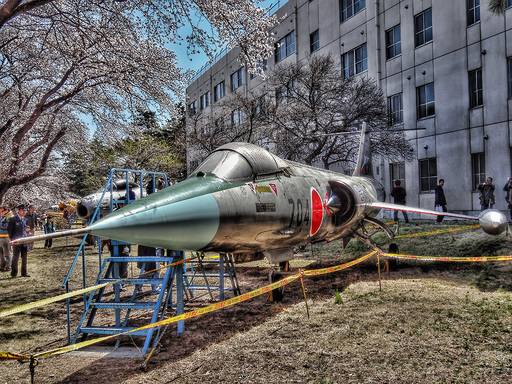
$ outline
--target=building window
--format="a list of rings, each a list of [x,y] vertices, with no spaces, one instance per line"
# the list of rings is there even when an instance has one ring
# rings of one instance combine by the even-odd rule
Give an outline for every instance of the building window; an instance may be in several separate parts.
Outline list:
[[[415,17],[415,47],[418,47],[432,40],[433,39],[432,22],[432,13],[431,9],[430,9],[420,14]]]
[[[256,66],[256,72],[251,74],[250,76],[251,80],[267,70],[267,60],[265,59],[261,60],[259,60]]]
[[[263,116],[267,114],[268,110],[268,98],[267,94],[262,95],[264,96],[259,97],[256,101],[254,108],[254,117],[258,118]]]
[[[512,0],[507,0],[506,5],[507,9],[509,7],[512,7]]]
[[[482,72],[481,68],[470,72],[469,73],[469,80],[470,102],[470,108],[478,107],[483,105]]]
[[[418,115],[418,119],[419,119],[435,115],[435,104],[434,85],[435,84],[431,83],[417,88],[417,98],[418,102],[417,105]]]
[[[390,190],[393,190],[394,186],[395,186],[394,181],[396,180],[400,180],[401,182],[401,186],[405,188],[406,188],[405,179],[405,165],[404,161],[399,163],[393,163],[389,164],[390,168]]]
[[[480,0],[467,0],[467,25],[469,26],[476,23],[480,21]]]
[[[295,38],[294,31],[293,31],[281,39],[276,43],[275,50],[275,59],[276,63],[282,60],[290,55],[295,52]]]
[[[195,100],[189,104],[189,114],[191,115],[195,115],[197,112],[197,100]]]
[[[232,113],[232,125],[234,126],[238,126],[244,123],[245,119],[245,114],[243,110],[241,109],[234,109]]]
[[[233,91],[235,90],[244,84],[244,74],[243,67],[242,67],[231,75],[231,90]]]
[[[225,96],[225,82],[223,81],[219,83],[214,87],[214,101],[217,101],[221,99]]]
[[[210,102],[210,91],[207,91],[207,92],[200,96],[200,106],[201,110],[203,110],[209,106]]]
[[[364,9],[366,5],[366,1],[364,0],[340,0],[341,22],[345,21],[346,20],[359,12]]]
[[[512,58],[508,58],[507,61],[508,69],[507,67],[508,79],[508,97],[511,98],[512,98]]]
[[[393,28],[387,31],[386,32],[386,59],[390,59],[397,56],[401,54],[401,34],[400,25],[398,25]]]
[[[397,125],[403,123],[403,97],[402,93],[396,95],[388,97],[388,109],[389,121],[390,125]]]
[[[223,132],[225,130],[225,126],[224,119],[225,118],[221,117],[215,120],[215,130],[218,132]]]
[[[312,53],[316,51],[320,48],[319,41],[319,30],[316,30],[316,31],[310,34],[310,52]]]
[[[203,128],[203,134],[207,136],[211,134],[211,128],[209,124],[206,124]]]
[[[346,78],[352,77],[358,74],[367,70],[367,50],[366,43],[361,46],[353,50],[342,55],[342,68],[343,72],[342,75]]]
[[[296,80],[291,80],[291,81],[277,89],[276,92],[276,103],[279,104],[285,104],[291,101],[296,95]]]
[[[434,191],[437,184],[437,171],[436,158],[431,158],[419,161],[420,165],[420,192],[429,192]]]
[[[486,179],[485,172],[485,157],[484,153],[477,153],[471,155],[472,164],[473,184],[473,190],[476,190],[478,185],[484,183]]]

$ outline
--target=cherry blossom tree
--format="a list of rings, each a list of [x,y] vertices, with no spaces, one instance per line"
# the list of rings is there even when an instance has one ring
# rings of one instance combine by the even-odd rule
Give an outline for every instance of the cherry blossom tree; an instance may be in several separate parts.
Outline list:
[[[26,201],[31,198],[24,191],[33,191],[35,187],[25,188],[28,184],[37,185],[44,177],[48,180],[43,184],[58,187],[65,178],[59,174],[62,162],[60,152],[80,151],[82,143],[88,140],[89,130],[83,122],[83,115],[91,116],[97,128],[97,134],[106,142],[113,142],[123,138],[137,110],[151,110],[164,119],[172,118],[178,100],[182,99],[190,76],[178,66],[176,54],[169,48],[176,44],[185,44],[190,55],[202,50],[209,55],[214,55],[214,47],[228,44],[241,46],[241,61],[252,68],[252,64],[271,55],[273,39],[269,31],[278,22],[257,5],[260,0],[176,0],[171,2],[164,0],[5,0],[0,5],[0,160],[0,202]],[[194,22],[199,18],[205,18],[212,27],[207,31]],[[41,182],[38,188],[41,195],[49,192]],[[183,27],[189,25],[189,35],[182,35]]]

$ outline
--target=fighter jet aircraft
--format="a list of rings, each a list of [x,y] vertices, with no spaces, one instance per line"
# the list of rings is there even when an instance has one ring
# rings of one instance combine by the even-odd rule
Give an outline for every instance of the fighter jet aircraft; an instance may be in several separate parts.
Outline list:
[[[110,213],[109,205],[111,200],[119,200],[128,195],[129,188],[132,188],[135,193],[137,199],[141,199],[141,189],[138,184],[131,181],[128,182],[128,189],[127,187],[126,179],[119,179],[112,182],[112,194],[109,189],[104,195],[104,186],[94,193],[83,197],[76,205],[76,210],[79,218],[85,219],[90,217],[94,212],[98,204],[100,204],[100,215],[103,216]],[[102,196],[104,196],[102,201],[100,202]],[[145,196],[144,191],[142,196]]]
[[[482,230],[495,235],[504,231],[507,224],[506,216],[498,210],[486,210],[478,217],[384,203],[384,189],[374,178],[361,176],[349,176],[308,166],[283,159],[256,145],[245,143],[229,143],[218,148],[185,180],[134,202],[114,212],[85,228],[23,239],[19,242],[84,233],[131,243],[166,249],[236,253],[263,253],[271,263],[283,262],[293,257],[292,248],[310,243],[327,242],[335,240],[356,238],[372,248],[377,248],[365,226],[369,224],[393,237],[392,231],[384,224],[375,218],[381,209],[399,210],[434,215],[441,215],[462,219],[479,220]],[[363,174],[361,170],[368,169],[369,157],[362,148],[354,174]]]

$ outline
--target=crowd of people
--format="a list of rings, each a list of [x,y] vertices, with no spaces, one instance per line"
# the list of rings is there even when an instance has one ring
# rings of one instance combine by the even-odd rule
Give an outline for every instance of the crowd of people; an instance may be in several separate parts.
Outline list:
[[[480,210],[482,211],[493,208],[495,203],[495,186],[492,177],[487,177],[485,182],[478,184],[477,188],[476,188],[479,194]],[[438,212],[447,212],[447,202],[443,188],[445,183],[444,179],[440,179],[434,190],[434,210]],[[406,205],[406,190],[401,184],[401,180],[394,180],[395,185],[390,195],[394,199],[394,203],[400,205]],[[505,197],[510,213],[510,222],[512,222],[512,177],[507,180],[507,182],[503,188],[506,193]],[[436,219],[436,223],[440,224],[443,222],[444,216],[439,214]],[[406,211],[402,211],[406,225],[409,221]],[[394,221],[398,221],[398,211],[394,211]]]

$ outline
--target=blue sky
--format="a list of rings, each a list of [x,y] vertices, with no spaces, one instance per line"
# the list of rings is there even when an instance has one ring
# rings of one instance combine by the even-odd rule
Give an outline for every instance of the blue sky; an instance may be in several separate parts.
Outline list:
[[[186,44],[168,47],[170,49],[175,50],[178,56],[178,64],[185,69],[190,69],[196,71],[200,69],[204,65],[208,62],[208,58],[204,53],[187,56],[186,48]],[[267,8],[275,4],[279,3],[279,7],[288,0],[265,0],[258,5],[262,7]],[[219,47],[218,51],[223,48],[224,47]],[[183,31],[186,33],[186,30]]]
[[[186,44],[167,47],[172,50],[173,50],[177,53],[178,59],[178,65],[184,68],[196,71],[200,69],[204,65],[208,63],[208,58],[205,53],[201,53],[188,56],[187,53]],[[277,4],[277,8],[283,5],[288,0],[265,0],[258,5],[265,8],[267,8],[276,4]],[[82,120],[86,123],[90,130],[92,134],[95,130],[95,126],[93,122],[91,117],[83,115]],[[185,27],[182,34],[186,35],[187,31]],[[220,51],[223,47],[218,47],[220,48],[216,51]],[[207,28],[204,25],[203,28]]]

